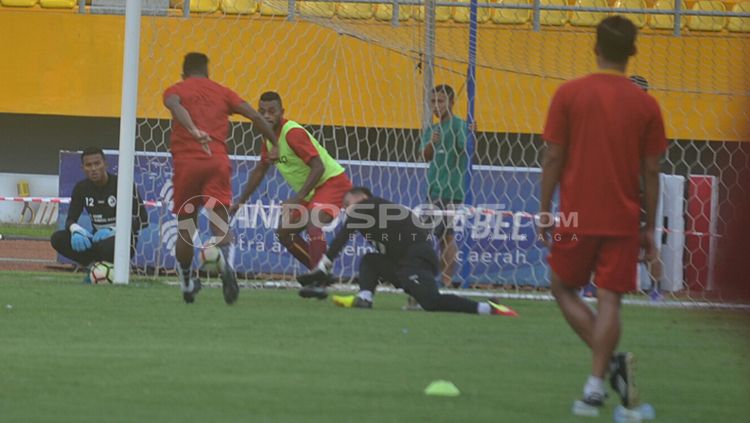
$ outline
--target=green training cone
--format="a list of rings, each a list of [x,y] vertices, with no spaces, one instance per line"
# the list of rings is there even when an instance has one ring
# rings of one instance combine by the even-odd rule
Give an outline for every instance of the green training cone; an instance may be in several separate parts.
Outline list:
[[[436,380],[431,383],[425,388],[424,392],[426,395],[441,396],[459,396],[460,392],[458,388],[452,382],[443,380]]]

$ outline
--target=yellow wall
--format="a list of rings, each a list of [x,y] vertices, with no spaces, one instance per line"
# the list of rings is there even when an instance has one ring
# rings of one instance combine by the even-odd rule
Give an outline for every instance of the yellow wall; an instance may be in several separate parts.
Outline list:
[[[386,24],[361,24],[332,21],[342,32],[355,32],[388,47],[367,43],[306,22],[289,23],[281,19],[197,17],[189,19],[144,17],[142,23],[139,117],[168,117],[161,103],[162,90],[179,79],[181,55],[189,51],[205,51],[212,58],[211,77],[235,89],[253,104],[262,90],[278,90],[284,98],[288,116],[303,122],[341,125],[418,128],[421,106],[421,78],[416,54],[400,54],[395,51],[413,51],[421,42],[421,27],[411,23],[395,29]],[[119,114],[124,19],[119,17],[5,10],[0,10],[0,53],[7,61],[0,69],[0,112],[113,117]],[[693,35],[677,38],[667,34],[644,33],[639,40],[639,52],[631,71],[647,76],[664,111],[670,137],[685,139],[750,140],[750,76],[746,61],[750,54],[750,37]],[[593,70],[593,30],[544,30],[540,33],[496,25],[480,27],[478,61],[483,67],[478,71],[477,109],[480,131],[540,133],[543,125],[549,98],[560,82]],[[441,56],[435,80],[462,89],[467,36],[465,27],[451,24],[439,27],[437,50]],[[465,95],[455,109],[460,115],[465,112]]]

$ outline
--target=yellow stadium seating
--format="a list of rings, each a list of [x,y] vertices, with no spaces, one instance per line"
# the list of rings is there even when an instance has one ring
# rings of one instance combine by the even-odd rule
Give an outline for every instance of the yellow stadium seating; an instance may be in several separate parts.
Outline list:
[[[438,6],[435,11],[436,17],[436,22],[445,22],[449,20],[452,16],[453,12],[451,7],[442,6]],[[413,10],[413,17],[420,22],[424,20],[425,14],[425,10],[424,6],[415,6]]]
[[[375,17],[377,20],[390,21],[393,15],[393,7],[390,5],[379,4],[375,6]],[[412,14],[412,6],[399,6],[399,20],[402,21],[408,20]]]
[[[531,19],[532,12],[531,10],[513,9],[494,9],[494,12],[492,16],[492,22],[500,24],[523,24],[527,22]],[[516,0],[507,1],[499,0],[498,3],[519,4],[531,4],[528,1]]]
[[[596,12],[583,12],[573,11],[571,14],[570,21],[571,25],[578,26],[595,26],[608,15],[606,13]],[[609,7],[607,0],[576,0],[576,6],[581,7],[588,7],[605,8]]]
[[[470,22],[470,9],[467,7],[453,7],[453,21],[460,23],[466,23]],[[489,21],[492,15],[492,9],[486,8],[478,8],[477,15],[477,23],[483,23]],[[485,0],[479,0],[479,3],[489,3]],[[464,2],[468,2],[468,0],[460,0]]]
[[[38,1],[39,0],[2,0],[0,2],[3,6],[14,7],[32,7],[36,5]]]
[[[190,0],[190,11],[197,13],[211,13],[215,12],[219,9],[220,1],[218,0]]]
[[[334,16],[336,9],[336,3],[332,2],[297,1],[296,3],[298,12],[304,16],[320,17],[329,18]]]
[[[750,32],[750,18],[730,17],[728,21],[727,30],[735,32]],[[750,2],[741,2],[734,5],[732,9],[733,12],[744,13],[750,13]]]
[[[260,6],[260,14],[264,16],[288,16],[288,2],[284,0],[262,0]]]
[[[674,17],[671,15],[651,15],[649,19],[649,27],[656,29],[674,29]],[[657,0],[652,9],[663,10],[671,10],[675,8],[674,0]],[[681,23],[681,27],[685,26],[686,17],[683,17]]]
[[[565,25],[568,21],[568,11],[560,11],[542,10],[540,14],[540,23],[543,25],[556,26],[560,26]],[[541,0],[541,5],[558,6],[567,6],[566,0]]]
[[[726,17],[714,16],[690,16],[688,19],[688,27],[690,30],[703,31],[721,31],[726,25]],[[711,11],[722,12],[726,11],[725,4],[717,0],[702,0],[697,2],[693,5],[692,10],[701,11]]]
[[[221,9],[224,13],[229,14],[254,14],[258,8],[258,4],[256,0],[221,0]]]
[[[77,0],[40,0],[40,3],[43,8],[53,8],[66,9],[70,9],[74,8],[77,4]]]
[[[647,6],[644,0],[618,0],[615,4],[614,8],[631,9],[646,9]],[[625,13],[622,15],[630,19],[637,27],[642,28],[646,23],[647,19],[647,15],[643,14],[633,14]]]
[[[339,17],[347,19],[372,19],[374,12],[374,7],[372,4],[352,3],[344,2],[338,4],[337,12],[336,12]]]

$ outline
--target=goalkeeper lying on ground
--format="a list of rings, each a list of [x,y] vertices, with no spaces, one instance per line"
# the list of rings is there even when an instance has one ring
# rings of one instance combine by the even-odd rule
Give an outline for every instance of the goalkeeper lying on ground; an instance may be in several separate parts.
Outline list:
[[[493,301],[477,302],[454,295],[441,295],[437,288],[438,258],[431,243],[432,232],[418,224],[421,222],[405,207],[374,196],[366,187],[355,187],[346,194],[343,201],[347,217],[344,227],[339,230],[329,249],[312,272],[299,276],[298,281],[303,285],[326,285],[330,279],[332,263],[355,231],[359,232],[376,247],[379,253],[368,253],[361,260],[358,279],[360,290],[356,296],[333,296],[334,303],[342,307],[372,308],[375,289],[380,279],[406,291],[417,300],[424,310],[472,313],[476,314],[517,315],[514,311]]]

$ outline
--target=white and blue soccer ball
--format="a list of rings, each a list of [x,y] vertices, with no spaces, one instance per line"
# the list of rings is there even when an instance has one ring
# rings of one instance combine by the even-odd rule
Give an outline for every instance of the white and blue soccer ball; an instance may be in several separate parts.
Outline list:
[[[92,284],[110,284],[113,282],[114,270],[114,264],[102,261],[101,261],[92,265],[89,270],[89,277]]]
[[[200,264],[200,268],[205,271],[211,273],[220,273],[223,271],[225,263],[220,249],[214,245],[211,245],[201,248],[199,256]]]

